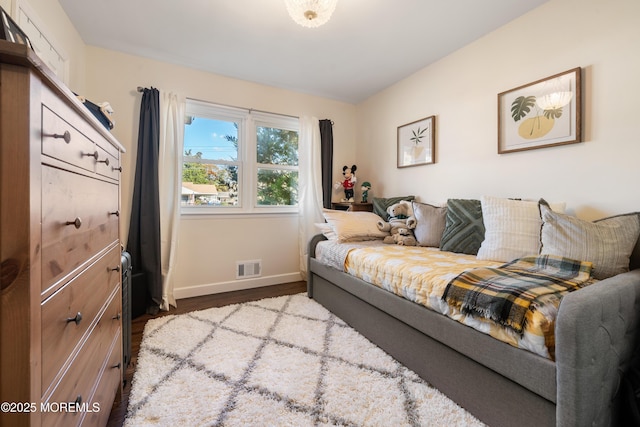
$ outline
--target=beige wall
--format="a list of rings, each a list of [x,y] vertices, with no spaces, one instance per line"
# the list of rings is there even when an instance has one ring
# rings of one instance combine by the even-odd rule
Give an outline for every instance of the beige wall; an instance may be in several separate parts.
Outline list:
[[[589,220],[606,215],[640,210],[640,140],[637,100],[640,89],[640,24],[640,3],[636,0],[553,0],[374,96],[358,106],[357,159],[362,168],[359,176],[369,179],[378,193],[386,196],[416,194],[422,201],[440,203],[449,198],[477,198],[484,194],[508,197],[536,198],[543,197],[552,201],[566,201],[569,210]],[[579,66],[583,68],[583,111],[584,143],[497,155],[497,93]],[[437,164],[396,169],[396,127],[430,115],[437,116]]]
[[[85,44],[57,0],[23,0],[37,16],[32,17],[36,22],[40,22],[43,27],[40,29],[55,43],[56,48],[64,52],[69,62],[69,78],[68,85],[73,92],[80,94],[84,94],[86,90],[84,77],[85,73],[84,64]],[[14,8],[17,0],[0,0],[0,5],[16,19]]]
[[[314,116],[320,119],[329,118],[334,120],[335,164],[354,157],[355,121],[356,106],[269,87],[93,47],[86,47],[86,72],[87,96],[98,102],[108,100],[114,109],[116,125],[112,132],[127,149],[123,159],[122,218],[129,219],[135,165],[139,112],[141,94],[136,91],[137,86],[152,87],[175,92],[189,98],[297,116]],[[298,220],[296,214],[263,216],[183,217],[181,223],[181,234],[176,263],[175,287],[177,297],[185,297],[246,287],[299,280],[298,243]],[[236,282],[235,275],[236,261],[262,259],[263,278]],[[128,232],[127,223],[123,222],[122,235],[125,240]]]

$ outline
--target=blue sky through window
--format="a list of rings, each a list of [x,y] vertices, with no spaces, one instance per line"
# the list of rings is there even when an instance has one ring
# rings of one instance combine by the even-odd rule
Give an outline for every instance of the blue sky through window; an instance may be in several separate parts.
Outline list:
[[[191,149],[194,156],[198,152],[202,152],[202,159],[233,161],[237,160],[237,150],[233,143],[228,141],[225,136],[229,135],[237,138],[237,129],[232,122],[210,119],[199,117],[194,117],[191,124],[185,126],[184,141],[184,148],[185,152]]]

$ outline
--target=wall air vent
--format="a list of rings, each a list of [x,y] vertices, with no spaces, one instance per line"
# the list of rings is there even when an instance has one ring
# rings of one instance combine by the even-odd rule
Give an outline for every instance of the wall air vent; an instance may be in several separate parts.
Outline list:
[[[236,261],[236,279],[241,279],[253,277],[257,277],[261,275],[261,260],[251,260],[247,261]]]

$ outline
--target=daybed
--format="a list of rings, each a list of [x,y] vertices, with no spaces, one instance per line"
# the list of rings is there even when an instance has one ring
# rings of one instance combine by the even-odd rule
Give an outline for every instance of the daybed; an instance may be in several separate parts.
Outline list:
[[[317,245],[328,238],[320,233],[310,241],[308,265],[308,296],[320,303],[479,419],[491,426],[606,426],[619,424],[620,385],[640,338],[640,246],[636,233],[627,273],[622,272],[564,295],[559,306],[555,323],[555,360],[503,342],[443,315],[319,261],[316,257]],[[506,222],[504,209],[492,212],[484,209],[487,241],[491,232],[490,224]],[[447,230],[453,221],[447,212],[445,216]],[[544,217],[539,219],[542,231],[547,224]],[[640,225],[640,213],[626,215],[635,217]],[[555,217],[547,219],[550,224]]]

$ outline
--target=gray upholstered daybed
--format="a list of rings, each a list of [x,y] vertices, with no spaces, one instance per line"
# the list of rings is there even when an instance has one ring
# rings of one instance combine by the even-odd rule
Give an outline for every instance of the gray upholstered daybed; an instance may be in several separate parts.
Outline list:
[[[308,265],[308,295],[331,311],[481,420],[491,426],[605,426],[618,424],[619,388],[622,374],[626,371],[639,340],[640,330],[640,241],[635,247],[630,264],[631,271],[606,279],[566,295],[560,304],[555,327],[556,348],[554,361],[504,343],[424,307],[316,260],[316,245],[327,238],[320,233],[310,241]]]

